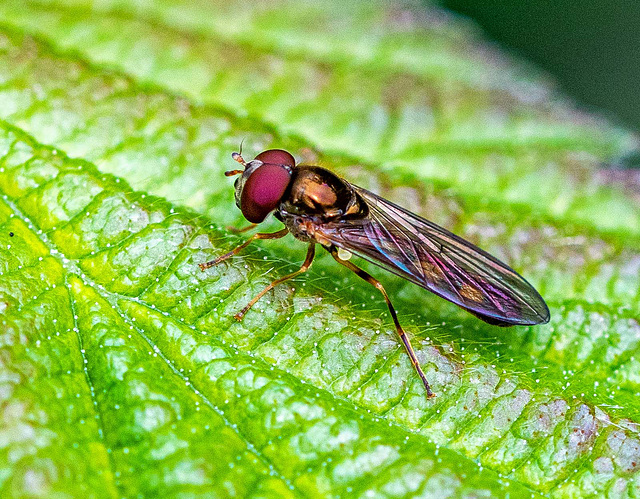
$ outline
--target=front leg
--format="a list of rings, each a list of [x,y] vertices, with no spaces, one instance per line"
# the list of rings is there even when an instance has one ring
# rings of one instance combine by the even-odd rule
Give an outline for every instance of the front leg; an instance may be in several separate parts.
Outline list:
[[[283,237],[289,233],[288,229],[284,228],[274,233],[256,233],[243,243],[229,252],[215,259],[208,262],[199,264],[200,269],[203,271],[224,261],[237,254],[255,240],[260,239],[278,239]]]
[[[253,223],[248,226],[241,228],[237,228],[233,226],[226,226],[227,230],[236,234],[247,232],[253,229],[259,225],[255,223]]]

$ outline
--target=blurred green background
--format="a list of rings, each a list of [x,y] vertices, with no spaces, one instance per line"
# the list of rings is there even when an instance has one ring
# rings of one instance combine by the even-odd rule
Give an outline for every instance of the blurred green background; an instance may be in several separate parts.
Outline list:
[[[640,132],[640,1],[636,0],[440,0],[440,4],[449,9],[473,19],[482,27],[488,36],[553,75],[563,90],[583,106],[594,107],[617,122]]]

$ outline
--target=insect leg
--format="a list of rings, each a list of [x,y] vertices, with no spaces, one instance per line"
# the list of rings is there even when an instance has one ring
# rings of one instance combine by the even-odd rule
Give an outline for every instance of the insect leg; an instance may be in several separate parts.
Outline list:
[[[265,294],[279,284],[285,281],[293,278],[307,271],[311,265],[315,256],[315,243],[310,243],[305,260],[299,270],[275,280],[268,285],[249,302],[241,311],[233,316],[240,322],[249,309]]]
[[[213,266],[217,265],[223,261],[237,254],[245,248],[252,242],[257,239],[278,239],[284,237],[289,232],[286,228],[274,233],[257,233],[252,236],[243,243],[229,252],[209,262],[199,264],[200,269],[203,271]]]
[[[376,287],[382,294],[387,304],[398,334],[402,341],[412,363],[423,383],[427,393],[427,397],[431,398],[435,396],[422,370],[416,355],[407,335],[399,323],[395,309],[392,304],[386,291],[380,282],[369,274],[352,263],[346,260],[342,260],[338,255],[338,250],[334,245],[329,248],[327,248],[335,260],[352,271],[361,278]]]
[[[240,229],[237,228],[232,226],[228,226],[226,227],[229,231],[234,233],[237,234],[243,233],[251,230],[255,228],[258,224],[253,223],[249,225]]]

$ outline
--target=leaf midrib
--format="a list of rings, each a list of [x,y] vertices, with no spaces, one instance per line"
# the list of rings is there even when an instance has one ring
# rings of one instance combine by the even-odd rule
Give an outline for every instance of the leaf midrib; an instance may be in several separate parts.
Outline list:
[[[159,310],[135,296],[130,296],[107,290],[104,286],[100,286],[80,270],[77,258],[67,258],[49,239],[46,233],[38,228],[38,231],[31,230],[32,234],[44,245],[49,249],[51,257],[55,258],[65,271],[65,284],[68,290],[68,277],[73,276],[79,277],[100,296],[113,306],[122,320],[136,331],[162,359],[172,372],[180,378],[190,388],[192,392],[199,396],[208,407],[218,414],[224,422],[245,444],[248,450],[254,453],[268,469],[278,470],[277,464],[268,460],[240,431],[237,425],[229,421],[226,415],[215,406],[201,391],[196,389],[193,382],[179,372],[163,353],[117,305],[118,300],[124,300],[142,305],[148,309],[159,312]],[[68,291],[69,300],[74,321],[74,332],[78,338],[85,376],[97,417],[100,441],[109,457],[112,479],[117,470],[111,453],[105,442],[100,407],[94,395],[93,383],[86,368],[86,359],[82,346],[83,342],[79,331],[76,312],[71,293]],[[29,221],[34,227],[38,226],[24,214],[12,200],[4,193],[3,200],[10,208],[18,219],[27,226]],[[275,476],[279,478],[289,487],[293,489],[301,496],[305,496],[301,491],[295,489],[291,480],[276,472]],[[124,492],[114,479],[113,484],[120,492]],[[183,249],[175,255],[180,256],[185,249]],[[181,212],[175,216],[186,215]],[[195,233],[204,229],[200,227]],[[169,264],[165,271],[169,271]]]
[[[141,86],[139,81],[134,80],[136,79],[131,79],[140,87]],[[104,68],[99,65],[95,66],[99,69],[103,70]],[[170,95],[166,90],[162,90],[164,94],[166,94]],[[259,124],[261,125],[259,126],[265,126],[265,123],[263,122]],[[235,120],[237,120],[237,116],[234,116],[232,115]],[[208,106],[206,107],[214,108],[214,106]],[[495,442],[493,443],[496,444],[500,441],[499,440]],[[153,89],[156,87],[154,86],[150,87]],[[77,59],[72,59],[75,61],[77,61]],[[369,167],[370,167],[370,165],[366,165]],[[233,113],[228,113],[231,114]]]
[[[613,302],[601,306],[612,315],[620,317],[618,308],[621,303],[619,302]],[[567,301],[560,301],[550,300],[549,304],[556,304],[562,306],[568,303],[581,303],[583,302],[589,305],[591,304],[587,301],[576,299],[571,299]],[[563,366],[556,362],[552,362],[546,359],[543,362],[548,366],[554,369],[559,369]],[[625,387],[621,390],[628,393],[631,395],[633,394],[633,388]],[[547,350],[552,347],[553,335],[548,339]],[[66,223],[70,223],[78,218],[82,214],[78,214],[72,218]],[[634,353],[630,351],[624,357],[628,359]],[[3,121],[1,121],[6,127],[13,128],[12,126]],[[619,359],[619,365],[621,365],[626,361],[623,359]],[[196,237],[198,233],[197,232],[190,237]],[[281,261],[281,258],[274,258],[274,260]],[[150,282],[148,287],[152,286],[154,282]],[[41,185],[45,185],[51,181],[47,181]],[[107,247],[101,251],[108,251]],[[270,255],[274,253],[269,250]],[[96,255],[102,253],[97,251]],[[170,262],[168,266],[170,267],[172,262]],[[625,317],[624,313],[621,317]]]
[[[2,199],[11,209],[17,218],[27,226],[31,224],[37,230],[29,229],[33,235],[47,247],[51,256],[57,260],[65,271],[65,281],[72,276],[80,278],[99,295],[115,308],[119,316],[128,324],[134,327],[137,332],[162,358],[165,363],[169,365],[171,371],[178,375],[183,382],[187,380],[177,371],[172,362],[168,362],[162,351],[153,344],[117,305],[118,300],[123,300],[137,304],[164,315],[170,315],[166,312],[163,312],[135,296],[124,295],[113,291],[109,291],[96,283],[83,272],[75,258],[67,258],[49,238],[46,232],[39,229],[35,222],[25,215],[9,197],[5,192]],[[364,415],[365,409],[346,398],[338,397],[322,388],[316,386],[316,390],[321,390],[334,400],[347,404],[359,414]],[[243,442],[247,442],[247,450],[256,449],[252,444],[225,415],[216,410],[227,426],[233,430]],[[216,408],[194,385],[193,381],[189,380],[190,389],[200,397],[209,407]],[[277,465],[266,459],[260,451],[254,453],[268,466],[278,469]],[[540,493],[525,483],[514,479],[510,479],[538,496]],[[388,424],[401,428],[403,432],[408,432],[412,434],[411,430],[391,420]],[[447,447],[448,451],[453,452],[465,461],[471,459],[460,452]],[[22,140],[29,139],[29,136],[9,125],[10,128],[19,133]],[[85,372],[88,388],[92,391],[92,383],[85,368]],[[175,215],[188,217],[180,208],[175,208]],[[94,398],[94,407],[99,418],[102,417]],[[39,148],[51,148],[37,143],[31,139],[30,141]],[[364,386],[369,382],[369,378],[365,378],[360,386]],[[288,478],[281,477],[287,485],[292,481]],[[188,248],[184,247],[177,253],[178,257]],[[64,153],[57,148],[59,155],[66,159]],[[100,435],[100,440],[104,446],[104,436]],[[74,322],[77,330],[77,322],[74,313]],[[168,272],[171,266],[167,266],[164,272]],[[118,470],[111,468],[112,474]],[[120,185],[126,187],[124,180]],[[110,455],[110,466],[113,464]],[[369,420],[373,416],[365,416]],[[109,450],[105,447],[105,453]],[[57,230],[64,226],[60,225]],[[279,369],[276,365],[272,367]],[[488,469],[492,467],[483,466]],[[71,300],[71,293],[68,294]],[[375,419],[380,419],[377,415]],[[116,488],[120,489],[116,483]],[[283,375],[289,375],[283,372]],[[80,333],[76,330],[76,334]]]

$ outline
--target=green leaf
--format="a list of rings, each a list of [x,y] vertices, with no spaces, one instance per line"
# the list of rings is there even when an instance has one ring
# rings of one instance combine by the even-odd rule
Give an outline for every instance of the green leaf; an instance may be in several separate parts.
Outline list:
[[[634,135],[578,111],[555,94],[541,77],[486,46],[473,28],[434,9],[372,2],[246,2],[88,0],[5,0],[0,5],[0,486],[1,497],[636,497],[640,459],[639,418],[640,208],[636,194],[611,181],[604,167],[638,148]],[[201,273],[197,265],[229,250],[242,239],[223,229],[242,220],[234,205],[232,184],[221,174],[232,166],[230,155],[243,139],[247,157],[273,145],[320,164],[465,236],[510,263],[536,285],[551,305],[552,321],[543,327],[499,329],[482,323],[415,286],[368,266],[386,285],[438,398],[429,400],[397,338],[379,295],[328,258],[319,258],[305,277],[275,289],[238,324],[232,316],[273,277],[297,268],[305,249],[291,238],[256,245],[229,262]]]

